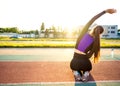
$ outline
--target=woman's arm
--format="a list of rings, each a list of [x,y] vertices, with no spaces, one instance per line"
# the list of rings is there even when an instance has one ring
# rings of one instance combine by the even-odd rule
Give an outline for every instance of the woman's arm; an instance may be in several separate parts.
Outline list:
[[[91,26],[93,22],[104,14],[107,13],[112,14],[116,12],[116,10],[114,9],[109,9],[105,10],[96,15],[92,18],[91,17],[91,21],[90,19],[86,25],[85,25],[80,34],[77,40],[77,42],[75,48],[77,48],[79,42],[84,35],[88,30],[90,26]]]
[[[82,36],[87,32],[89,28],[95,20],[102,16],[103,14],[107,13],[112,14],[116,12],[116,10],[114,9],[108,9],[106,10],[105,10],[96,15],[89,21],[88,22],[84,27],[81,32],[81,36]]]
[[[92,19],[87,22],[87,23],[83,28],[81,32],[80,36],[82,36],[87,32],[89,28],[93,23],[93,22],[101,16],[107,12],[103,11],[102,12],[93,17]]]

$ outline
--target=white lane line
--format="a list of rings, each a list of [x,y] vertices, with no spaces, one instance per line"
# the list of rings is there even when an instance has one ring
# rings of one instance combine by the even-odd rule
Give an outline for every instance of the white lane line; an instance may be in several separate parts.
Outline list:
[[[16,60],[12,61],[8,60],[10,61],[4,60],[0,60],[0,62],[16,62],[23,63],[27,62],[25,63],[29,62],[27,63],[32,62],[71,62],[69,61],[38,61],[40,60],[35,61],[29,60],[30,61],[26,60],[27,61],[23,60],[25,61],[20,60],[22,61],[18,60],[20,61],[17,60],[15,61]],[[109,60],[103,60],[105,61],[101,61],[97,63],[104,62],[120,62],[120,60],[111,60],[107,61]]]
[[[75,83],[79,84],[84,82],[76,82],[72,81],[74,82],[30,82],[22,83],[24,82],[18,83],[0,83],[0,85],[21,85],[34,84],[75,84]],[[111,83],[109,82],[114,83],[120,83],[120,80],[109,80],[105,81],[89,81],[85,83]]]
[[[42,60],[44,61],[40,60],[0,60],[0,62],[71,62],[69,61],[46,61]],[[118,61],[119,63],[120,60],[102,60],[99,62],[109,62]]]

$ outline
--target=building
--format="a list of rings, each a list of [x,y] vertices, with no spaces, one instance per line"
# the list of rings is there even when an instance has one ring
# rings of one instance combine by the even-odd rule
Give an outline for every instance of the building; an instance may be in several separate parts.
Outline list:
[[[18,37],[27,38],[34,38],[35,36],[35,34],[24,34],[12,33],[0,33],[0,37],[7,37],[20,38]]]
[[[103,32],[101,37],[104,38],[118,38],[119,37],[118,34],[118,25],[102,25],[104,29],[104,32]]]
[[[0,33],[0,37],[8,37],[17,36],[19,34],[15,33]]]
[[[63,32],[65,31],[56,31],[52,29],[40,32],[38,37],[44,38],[42,37],[51,38],[77,38],[79,35],[79,33],[81,29],[83,26],[77,28],[77,32],[75,32],[74,36],[73,33],[68,33],[67,31]],[[118,25],[102,25],[104,29],[104,31],[101,36],[101,38],[120,38],[120,32],[118,32]],[[24,34],[10,33],[0,33],[0,37],[16,37],[29,38],[33,38],[37,36],[34,34]]]

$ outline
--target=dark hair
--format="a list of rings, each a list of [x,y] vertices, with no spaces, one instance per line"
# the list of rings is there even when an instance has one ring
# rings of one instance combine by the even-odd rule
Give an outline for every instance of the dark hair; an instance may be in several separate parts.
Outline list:
[[[94,33],[94,41],[92,50],[88,53],[89,58],[91,56],[92,56],[93,53],[94,55],[94,62],[97,62],[99,60],[100,54],[100,35],[104,30],[102,26],[96,26],[98,27],[94,28],[93,35]]]

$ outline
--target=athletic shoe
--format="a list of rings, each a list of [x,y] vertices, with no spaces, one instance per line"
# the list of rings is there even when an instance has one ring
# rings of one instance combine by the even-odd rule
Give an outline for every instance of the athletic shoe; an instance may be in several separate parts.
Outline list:
[[[73,71],[74,77],[75,77],[75,81],[80,81],[82,78],[79,72],[77,71]]]
[[[85,72],[82,77],[82,80],[83,82],[87,82],[89,79],[89,71],[85,71]]]

